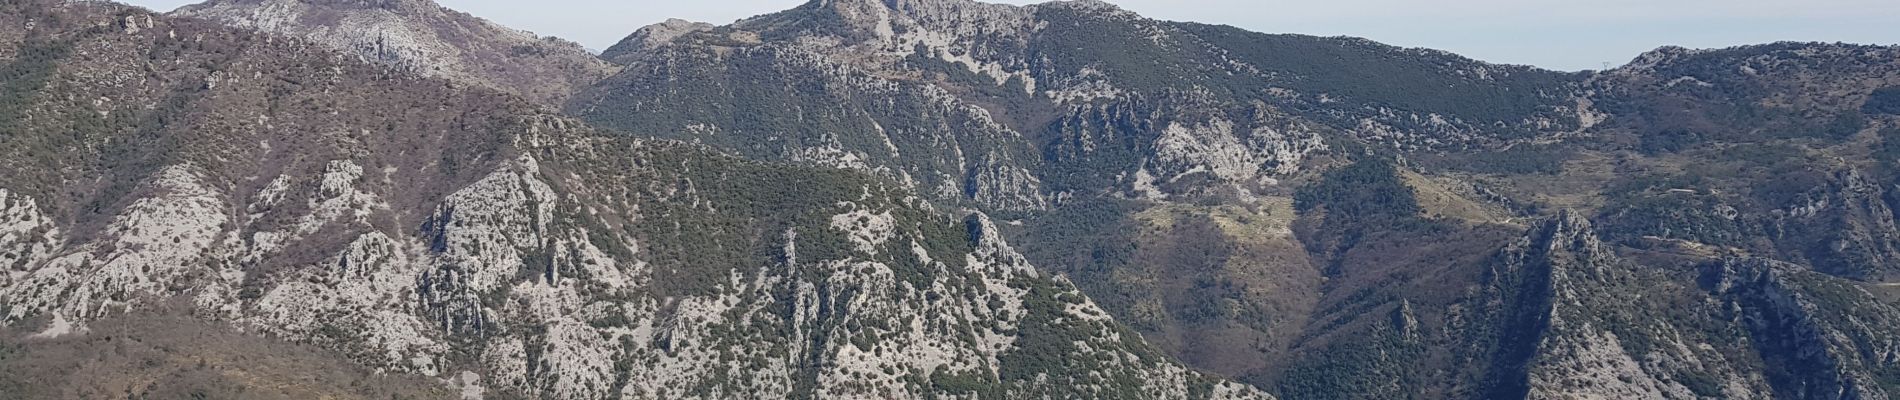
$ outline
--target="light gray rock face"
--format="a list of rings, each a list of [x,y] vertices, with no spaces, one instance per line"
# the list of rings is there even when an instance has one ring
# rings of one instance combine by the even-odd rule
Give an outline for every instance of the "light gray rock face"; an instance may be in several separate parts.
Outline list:
[[[543,38],[439,6],[428,0],[218,0],[179,8],[173,15],[208,19],[235,26],[306,40],[412,73],[445,78],[514,93],[543,104],[560,104],[571,94],[614,72],[617,68],[598,59],[577,44],[556,38]]]
[[[1023,90],[1033,93],[1037,86],[1024,56],[1008,50],[1027,48],[1037,28],[1034,8],[963,0],[905,0],[892,2],[856,0],[820,0],[804,5],[800,10],[837,19],[837,26],[820,28],[840,34],[829,37],[802,32],[795,39],[811,46],[815,50],[835,55],[838,61],[853,63],[869,62],[882,64],[879,69],[893,67],[888,64],[922,49],[933,57],[994,80],[994,84],[1001,85],[1011,78],[1025,79]],[[807,16],[771,15],[737,23],[738,27],[767,31],[776,30],[772,25]]]
[[[203,21],[152,16],[101,3],[65,3],[0,11],[49,22],[34,28],[0,27],[35,40],[81,36],[91,57],[53,60],[43,87],[70,93],[108,92],[113,102],[90,103],[107,114],[134,113],[170,124],[67,130],[94,113],[64,96],[35,97],[17,111],[32,121],[0,147],[0,249],[8,268],[0,278],[0,325],[38,331],[31,341],[85,335],[90,324],[117,316],[176,312],[253,333],[326,348],[380,372],[434,377],[458,392],[529,398],[1061,398],[1268,399],[1264,392],[1189,370],[1152,349],[1063,279],[1038,273],[983,214],[943,211],[906,189],[854,172],[747,161],[684,144],[603,134],[510,96],[397,74],[298,43],[244,33]],[[178,62],[116,63],[156,51],[175,53]],[[158,75],[142,85],[103,79],[130,71]],[[137,31],[90,28],[135,20]],[[179,82],[187,97],[154,82]],[[166,97],[177,105],[146,107]]]
[[[0,247],[10,250],[0,256],[0,264],[7,267],[6,282],[17,280],[16,271],[24,270],[24,266],[38,264],[50,257],[54,248],[60,244],[61,236],[53,220],[48,216],[34,199],[9,191],[0,191],[0,222],[0,243]]]

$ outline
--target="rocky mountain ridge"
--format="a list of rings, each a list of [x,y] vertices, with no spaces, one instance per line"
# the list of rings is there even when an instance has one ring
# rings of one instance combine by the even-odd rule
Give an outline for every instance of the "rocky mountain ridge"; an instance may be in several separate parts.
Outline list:
[[[1794,42],[1703,51],[1663,47],[1618,70],[1571,74],[1483,63],[1440,51],[1391,47],[1361,39],[1259,34],[1221,26],[1155,21],[1095,0],[1015,6],[956,0],[824,0],[722,26],[673,21],[643,28],[601,55],[620,72],[562,88],[571,120],[501,96],[356,65],[319,32],[307,42],[265,35],[233,41],[177,39],[170,19],[115,13],[104,29],[153,41],[101,49],[0,30],[0,44],[14,45],[0,116],[22,150],[0,166],[23,172],[0,185],[0,263],[14,265],[1,309],[15,325],[54,337],[187,295],[187,314],[337,352],[375,369],[450,378],[456,388],[532,397],[1200,397],[1363,398],[1885,398],[1896,390],[1893,271],[1900,162],[1900,52],[1891,47]],[[236,51],[281,56],[285,48],[327,61],[305,69],[220,62]],[[427,2],[300,2],[409,19]],[[144,57],[163,75],[95,63]],[[37,155],[77,153],[80,165]],[[20,23],[46,14],[0,13]],[[109,158],[137,147],[152,155]]]
[[[90,328],[117,318],[166,313],[329,351],[381,374],[437,380],[463,394],[539,398],[768,397],[1004,397],[1272,398],[1263,392],[1186,369],[1158,353],[1062,280],[1035,271],[981,213],[955,217],[888,183],[850,173],[747,161],[674,142],[607,136],[520,98],[367,64],[321,45],[107,4],[46,1],[0,4],[0,17],[31,22],[2,28],[20,44],[4,53],[8,73],[32,79],[7,86],[2,242],[10,259],[0,284],[5,325],[30,332],[0,341],[0,354],[29,353],[39,343],[89,343]],[[156,394],[178,390],[213,396],[265,383],[236,365],[200,363],[189,379],[158,386],[135,370],[102,370],[99,392]],[[207,360],[213,353],[166,347],[147,366]],[[34,383],[5,380],[9,393],[52,393]],[[0,367],[29,370],[37,366],[0,355]],[[133,334],[124,340],[165,342]]]
[[[400,70],[472,84],[513,93],[543,104],[558,105],[570,94],[616,71],[614,66],[600,60],[576,43],[509,28],[423,0],[222,0],[189,5],[176,10],[171,15],[208,19],[231,25],[286,36],[306,39],[345,53],[356,54],[369,61],[389,65]]]
[[[1323,138],[1359,123],[1334,126],[1298,112],[1296,91],[1273,85],[1276,80],[1295,83],[1236,57],[1214,40],[1229,40],[1224,29],[1152,21],[1102,3],[1060,2],[1029,6],[997,5],[966,1],[814,2],[784,12],[747,19],[727,27],[697,30],[645,54],[620,47],[604,55],[628,63],[630,70],[578,97],[569,110],[597,124],[637,134],[695,140],[753,156],[878,171],[950,200],[1006,209],[1039,209],[1066,197],[1114,194],[1149,198],[1236,190],[1250,192],[1296,171],[1307,156],[1326,147]],[[729,115],[717,105],[749,100],[700,100],[739,95],[736,90],[712,82],[752,81],[769,78],[788,88],[828,81],[823,91],[796,90],[797,104],[840,105],[831,110],[800,110],[788,115]],[[1206,59],[1204,66],[1186,62],[1178,69],[1244,77],[1219,82],[1133,64],[1109,52],[1152,48],[1144,57]],[[904,103],[943,103],[949,110],[918,112],[863,101],[924,96]],[[1099,32],[1130,35],[1092,43]],[[765,77],[744,74],[761,69],[781,71]],[[903,140],[919,136],[931,138],[916,146]],[[1195,35],[1203,30],[1224,35],[1213,39]],[[1153,31],[1153,39],[1134,36]],[[1289,38],[1301,43],[1318,38]],[[889,131],[914,127],[918,132]]]

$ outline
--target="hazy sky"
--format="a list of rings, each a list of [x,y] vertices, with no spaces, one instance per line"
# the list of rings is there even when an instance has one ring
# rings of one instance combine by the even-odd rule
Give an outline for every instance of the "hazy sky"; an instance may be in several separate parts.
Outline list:
[[[1483,60],[1566,70],[1598,69],[1606,62],[1619,65],[1648,50],[1667,44],[1699,48],[1791,40],[1900,45],[1900,0],[1242,0],[1108,0],[1123,7],[1159,19],[1227,24],[1262,32],[1360,36],[1396,45],[1444,49]],[[574,40],[597,49],[605,48],[641,26],[671,18],[719,23],[796,6],[806,0],[437,0],[444,5],[517,28]],[[164,11],[195,0],[130,0],[134,4]]]

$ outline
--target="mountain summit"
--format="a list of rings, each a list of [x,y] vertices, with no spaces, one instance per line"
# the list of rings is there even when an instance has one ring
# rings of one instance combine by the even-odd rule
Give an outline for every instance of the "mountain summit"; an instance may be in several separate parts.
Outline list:
[[[638,29],[631,35],[603,51],[601,57],[606,60],[622,63],[631,61],[622,58],[628,56],[646,52],[669,43],[682,36],[697,32],[712,30],[717,26],[708,23],[694,22],[675,18]]]
[[[541,38],[529,32],[516,30],[441,6],[429,0],[215,0],[179,8],[172,15],[209,19],[234,26],[305,39],[405,71],[470,83],[513,93],[543,104],[559,104],[570,94],[614,72],[617,68],[598,59],[578,44],[555,38]]]

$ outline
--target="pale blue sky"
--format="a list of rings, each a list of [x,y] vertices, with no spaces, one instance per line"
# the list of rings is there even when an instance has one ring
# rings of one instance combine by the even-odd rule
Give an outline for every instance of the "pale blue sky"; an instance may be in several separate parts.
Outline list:
[[[1483,60],[1566,70],[1597,69],[1605,62],[1619,65],[1648,50],[1664,45],[1705,48],[1788,40],[1900,45],[1900,0],[1282,0],[1108,0],[1153,18],[1233,25],[1260,32],[1359,36],[1397,45],[1448,50]],[[722,24],[744,17],[795,7],[807,0],[436,0],[442,4],[513,27],[574,40],[594,48],[605,48],[641,26],[673,17]],[[188,0],[131,0],[135,4],[163,11],[196,1]],[[1003,1],[1021,4],[1031,1]]]

